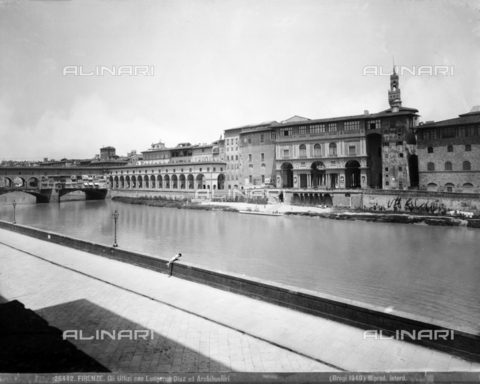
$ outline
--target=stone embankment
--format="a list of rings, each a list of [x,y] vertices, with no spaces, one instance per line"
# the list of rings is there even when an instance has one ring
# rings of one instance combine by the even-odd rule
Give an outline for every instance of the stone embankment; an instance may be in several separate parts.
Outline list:
[[[210,211],[213,210],[220,210],[232,212],[238,212],[238,209],[234,207],[222,205],[204,205],[186,200],[171,200],[163,198],[130,197],[117,197],[112,198],[113,201],[130,204],[160,207],[171,208],[183,209],[204,210]]]
[[[261,205],[231,202],[229,203],[209,203],[205,202],[201,203],[184,200],[170,200],[163,198],[113,197],[112,200],[124,203],[151,206],[172,208],[202,210],[219,210],[231,212],[238,212],[241,210],[254,210],[262,212],[269,212],[273,211],[289,215],[315,217],[338,220],[347,220],[386,223],[410,224],[438,226],[461,226],[473,228],[480,228],[480,218],[472,218],[461,215],[441,215],[413,213],[402,213],[386,211],[378,212],[373,212],[366,210],[355,209],[351,210],[343,208],[330,208],[298,206],[281,204],[267,205]]]
[[[419,215],[391,213],[383,213],[355,212],[349,211],[317,213],[315,212],[286,212],[285,215],[295,215],[316,217],[339,220],[348,220],[387,223],[414,224],[421,225],[444,226],[462,226],[474,228],[480,228],[480,219],[467,218],[460,216],[450,216]]]

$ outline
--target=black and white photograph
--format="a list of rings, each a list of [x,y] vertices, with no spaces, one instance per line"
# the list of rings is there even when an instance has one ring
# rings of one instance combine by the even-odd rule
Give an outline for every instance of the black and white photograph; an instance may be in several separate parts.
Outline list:
[[[88,383],[107,382],[308,383],[480,383],[480,0],[0,0],[0,383]]]

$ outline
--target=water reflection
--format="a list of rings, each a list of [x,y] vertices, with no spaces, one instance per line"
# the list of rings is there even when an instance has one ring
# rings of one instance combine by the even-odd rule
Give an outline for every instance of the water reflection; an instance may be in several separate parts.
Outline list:
[[[121,248],[142,252],[166,259],[179,252],[183,253],[185,261],[216,270],[233,272],[383,306],[392,306],[396,309],[451,322],[470,330],[480,331],[477,321],[480,316],[480,283],[478,277],[480,270],[479,231],[465,228],[436,227],[340,221],[300,217],[268,217],[221,212],[209,212],[159,208],[122,204],[109,201],[84,201],[55,204],[35,204],[16,195],[17,203],[17,222],[109,245],[113,244],[113,224],[112,213],[116,209],[120,215],[117,224],[118,243]],[[8,221],[14,194],[0,196],[0,217]]]

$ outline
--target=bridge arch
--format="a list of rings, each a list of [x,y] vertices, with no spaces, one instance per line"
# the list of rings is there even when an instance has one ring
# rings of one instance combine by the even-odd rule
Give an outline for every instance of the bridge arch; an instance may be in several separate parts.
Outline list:
[[[13,180],[10,178],[5,176],[1,176],[0,179],[0,187],[6,187],[10,188],[13,187]]]
[[[39,179],[37,177],[33,176],[29,178],[28,179],[26,183],[28,187],[35,188],[39,187]]]

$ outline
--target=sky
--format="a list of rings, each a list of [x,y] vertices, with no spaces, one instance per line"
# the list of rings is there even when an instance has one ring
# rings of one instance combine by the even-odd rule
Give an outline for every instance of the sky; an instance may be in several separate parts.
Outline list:
[[[419,109],[422,121],[454,118],[480,104],[480,1],[461,1],[227,0],[21,1],[0,0],[0,160],[83,159],[93,158],[102,146],[113,146],[122,157],[132,150],[144,151],[161,140],[170,148],[181,142],[209,143],[220,138],[225,129],[272,120],[280,122],[296,115],[316,119],[378,112],[388,108],[389,77],[393,64],[410,69],[399,76],[403,106]],[[448,74],[418,73],[420,66],[448,68]],[[148,75],[116,72],[122,66],[132,71],[148,67]],[[107,67],[113,73],[95,74],[96,70]]]

